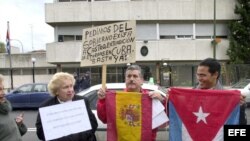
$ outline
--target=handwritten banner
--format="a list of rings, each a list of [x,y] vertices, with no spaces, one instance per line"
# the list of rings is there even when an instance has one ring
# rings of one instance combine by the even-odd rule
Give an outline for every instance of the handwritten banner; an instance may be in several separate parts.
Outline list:
[[[51,106],[40,108],[39,107],[39,111],[41,118],[41,120],[43,125],[43,129],[46,140],[50,140],[55,139],[72,134],[81,132],[92,129],[85,104],[84,100],[77,100],[79,101],[68,102],[63,104],[59,104]]]
[[[131,63],[135,62],[135,48],[136,44],[135,33],[136,22],[134,21],[128,21],[126,22],[119,22],[117,23],[104,25],[86,29],[83,30],[83,42],[82,49],[81,66],[92,66],[106,64],[116,64]]]

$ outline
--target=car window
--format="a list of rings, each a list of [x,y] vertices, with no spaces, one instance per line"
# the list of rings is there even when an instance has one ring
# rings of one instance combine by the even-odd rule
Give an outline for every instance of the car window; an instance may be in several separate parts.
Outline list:
[[[97,108],[97,98],[98,100],[97,94],[97,90],[93,90],[95,91],[91,91],[85,95],[83,96],[87,98],[90,104],[90,108],[93,110],[96,110]],[[117,92],[117,90],[121,91],[124,89],[108,89],[111,90],[116,90]]]
[[[242,89],[250,83],[250,81],[248,80],[243,80],[245,81],[240,81],[231,87],[234,88],[238,88]]]
[[[93,110],[96,110],[97,106],[97,90],[93,91],[92,91],[85,95],[83,96],[87,98],[90,104],[90,108]]]
[[[34,90],[32,91],[37,92],[46,92],[47,88],[46,90],[46,85],[42,84],[38,84],[34,86]]]
[[[158,85],[158,90],[161,91],[166,94],[168,93],[167,90],[167,88],[159,86]]]
[[[32,85],[25,85],[17,89],[17,92],[20,93],[30,93],[32,90]]]

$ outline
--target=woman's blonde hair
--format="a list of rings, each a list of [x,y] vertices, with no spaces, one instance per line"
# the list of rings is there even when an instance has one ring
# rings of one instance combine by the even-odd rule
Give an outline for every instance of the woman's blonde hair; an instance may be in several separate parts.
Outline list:
[[[59,72],[53,75],[51,80],[49,81],[48,86],[49,91],[51,94],[51,95],[55,96],[57,95],[57,91],[60,89],[63,84],[63,80],[68,80],[72,81],[73,85],[75,84],[75,80],[72,74],[70,74],[66,72]]]

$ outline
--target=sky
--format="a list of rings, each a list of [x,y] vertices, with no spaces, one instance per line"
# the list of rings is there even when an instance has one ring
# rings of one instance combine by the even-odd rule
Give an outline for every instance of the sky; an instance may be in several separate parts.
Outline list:
[[[11,46],[14,46],[20,48],[20,53],[22,50],[22,44],[24,52],[28,52],[34,50],[46,49],[46,43],[54,42],[54,32],[53,28],[49,25],[45,23],[45,3],[52,3],[54,0],[0,0],[0,41],[6,44],[7,21],[9,21],[9,26],[10,32]]]

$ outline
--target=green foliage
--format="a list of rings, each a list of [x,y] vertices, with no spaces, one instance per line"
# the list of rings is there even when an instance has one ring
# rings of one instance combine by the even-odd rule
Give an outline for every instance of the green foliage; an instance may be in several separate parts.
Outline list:
[[[6,53],[6,51],[5,44],[2,42],[0,42],[0,53]]]
[[[239,19],[235,21],[233,21],[229,24],[230,34],[230,39],[229,37],[230,43],[229,48],[227,51],[227,56],[228,54],[230,58],[230,62],[234,64],[238,64],[242,63],[246,64],[250,64],[250,1],[248,0],[237,0],[238,3],[236,4],[234,12],[239,16]]]

